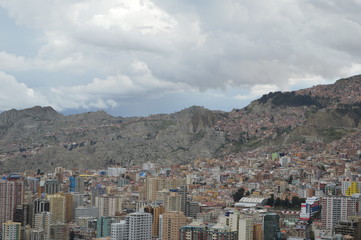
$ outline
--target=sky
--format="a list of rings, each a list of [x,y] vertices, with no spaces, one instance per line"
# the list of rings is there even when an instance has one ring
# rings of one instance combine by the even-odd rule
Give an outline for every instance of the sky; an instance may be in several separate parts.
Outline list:
[[[341,78],[361,74],[361,0],[342,1],[338,0],[254,0],[250,1],[228,0],[77,0],[0,0],[0,111],[28,108],[36,105],[49,106],[64,114],[103,110],[115,116],[144,116],[157,113],[172,113],[194,105],[203,106],[210,109],[227,111],[243,107],[264,94],[274,91],[290,91],[315,85],[332,83]]]

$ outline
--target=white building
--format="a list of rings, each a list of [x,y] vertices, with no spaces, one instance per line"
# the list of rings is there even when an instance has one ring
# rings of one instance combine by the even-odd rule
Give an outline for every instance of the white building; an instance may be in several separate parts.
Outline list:
[[[119,223],[113,223],[111,226],[111,240],[152,240],[152,215],[149,213],[135,212],[137,213],[132,213],[127,215],[124,221],[122,221]]]
[[[279,160],[280,165],[283,167],[287,167],[289,164],[291,160],[291,158],[289,157],[281,157]]]
[[[258,197],[244,197],[240,199],[238,203],[235,204],[235,207],[248,208],[250,208],[258,206],[264,206],[266,204],[267,200],[266,198]]]
[[[126,168],[114,167],[109,167],[107,170],[107,175],[110,176],[121,176],[121,175],[126,173]]]
[[[150,162],[146,162],[148,163],[143,163],[143,167],[142,165],[143,170],[150,170],[155,169],[155,164]]]
[[[39,213],[35,214],[35,219],[34,228],[39,230],[43,230],[44,239],[46,240],[50,239],[50,226],[52,221],[51,220],[51,213],[49,212],[41,212],[43,213]]]
[[[239,219],[238,239],[239,240],[253,240],[253,221],[250,219]]]
[[[104,216],[115,216],[117,212],[121,212],[122,211],[123,203],[123,198],[118,196],[99,196],[101,197],[96,197],[95,201],[95,205],[99,210],[99,217]]]
[[[112,223],[111,226],[111,240],[124,240],[128,239],[128,237],[129,231],[127,222],[124,220],[117,223]]]

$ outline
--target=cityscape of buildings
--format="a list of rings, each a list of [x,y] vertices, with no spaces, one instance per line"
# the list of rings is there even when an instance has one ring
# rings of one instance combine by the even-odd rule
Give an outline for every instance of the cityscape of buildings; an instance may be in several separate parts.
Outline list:
[[[55,168],[55,172],[44,172],[40,169],[2,175],[0,182],[0,227],[2,240],[18,239],[31,240],[103,239],[120,240],[130,239],[139,240],[145,239],[200,240],[238,240],[287,239],[291,240],[312,239],[361,239],[361,186],[359,161],[360,151],[343,152],[330,149],[321,153],[301,151],[302,147],[296,147],[286,153],[277,152],[267,153],[251,152],[242,156],[231,156],[223,160],[213,159],[197,159],[188,164],[161,167],[149,162],[139,166],[127,167],[113,166],[100,170]]]

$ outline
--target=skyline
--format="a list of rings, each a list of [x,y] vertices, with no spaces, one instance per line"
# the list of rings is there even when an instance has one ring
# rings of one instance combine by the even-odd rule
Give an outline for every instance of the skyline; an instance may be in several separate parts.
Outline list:
[[[361,36],[361,21],[358,16],[361,9],[361,1],[357,0],[345,2],[335,1],[268,1],[260,0],[242,4],[233,0],[198,2],[176,0],[169,2],[163,0],[123,1],[108,0],[104,1],[42,1],[0,0],[0,31],[6,33],[0,40],[0,112],[13,108],[21,109],[37,105],[50,106],[64,114],[103,110],[115,116],[145,116],[150,114],[175,112],[193,105],[200,105],[213,110],[229,111],[234,108],[241,108],[257,98],[271,91],[286,91],[332,83],[339,79],[361,73],[361,47],[358,43]]]

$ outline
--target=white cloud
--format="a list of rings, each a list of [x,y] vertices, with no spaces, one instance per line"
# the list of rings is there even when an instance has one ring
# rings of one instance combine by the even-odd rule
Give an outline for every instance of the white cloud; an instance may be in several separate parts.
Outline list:
[[[128,30],[137,29],[142,33],[150,33],[155,34],[159,32],[168,32],[176,24],[175,20],[166,13],[159,8],[152,2],[148,0],[142,1],[124,1],[120,6],[109,9],[106,13],[102,14],[97,14],[93,16],[90,22],[96,26],[103,27],[107,29],[116,28],[120,28],[124,30]]]
[[[325,84],[329,83],[328,81],[321,76],[319,75],[304,75],[306,76],[294,77],[289,79],[289,83],[290,87],[291,88],[295,86],[300,86],[301,84],[304,88],[314,86],[314,85]]]
[[[346,1],[332,0],[309,1],[259,0],[251,1],[221,0],[200,1],[166,0],[66,0],[58,1],[36,0],[32,1],[16,0],[0,0],[0,5],[17,24],[41,32],[43,45],[32,58],[14,55],[5,49],[0,49],[0,69],[15,74],[30,70],[45,71],[72,79],[63,83],[44,78],[48,85],[53,81],[54,104],[63,108],[114,107],[124,98],[141,98],[146,102],[146,98],[141,96],[156,96],[175,91],[198,91],[203,92],[209,90],[221,91],[248,86],[251,92],[247,96],[239,95],[238,99],[249,99],[274,90],[286,90],[301,86],[307,87],[350,75],[361,73],[361,46],[358,42],[361,38],[360,1]]]
[[[159,97],[159,93],[166,94],[185,91],[184,89],[191,89],[191,87],[183,83],[169,82],[155,78],[152,73],[144,62],[134,60],[130,67],[131,69],[131,75],[127,76],[122,74],[118,74],[113,76],[109,76],[105,79],[96,78],[88,84],[84,85],[77,85],[69,87],[52,88],[51,94],[57,109],[82,108],[88,109],[93,107],[100,108],[113,108],[118,106],[117,100],[122,99],[133,99],[142,96],[147,95],[147,98],[151,98],[155,96]]]
[[[353,63],[349,66],[347,66],[341,69],[340,72],[340,77],[351,76],[361,74],[361,64],[355,63]]]
[[[260,97],[265,94],[269,93],[270,92],[280,91],[279,87],[275,86],[277,85],[269,84],[257,84],[253,86],[252,86],[248,94],[246,95],[237,95],[233,98],[241,101],[248,100],[253,100]]]
[[[24,70],[28,68],[26,61],[27,60],[23,57],[20,57],[13,54],[8,53],[4,51],[1,51],[0,54],[0,69],[5,70]]]
[[[7,110],[13,108],[18,108],[31,107],[37,105],[47,105],[46,99],[40,94],[34,91],[34,89],[27,87],[24,83],[20,83],[12,76],[0,71],[0,81],[1,85],[0,92],[0,110]]]

